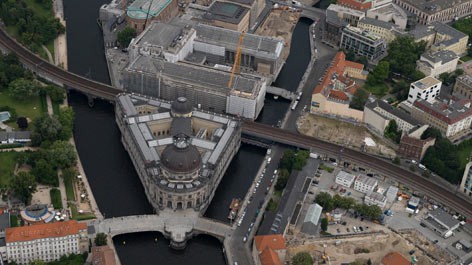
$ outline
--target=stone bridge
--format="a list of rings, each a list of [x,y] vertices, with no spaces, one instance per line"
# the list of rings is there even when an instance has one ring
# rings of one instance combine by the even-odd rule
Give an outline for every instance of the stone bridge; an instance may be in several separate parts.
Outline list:
[[[87,226],[94,226],[95,234],[100,233],[104,233],[112,237],[117,235],[131,233],[153,231],[162,233],[165,237],[171,241],[171,247],[177,249],[181,249],[185,248],[187,240],[199,234],[206,234],[217,238],[222,242],[226,237],[230,237],[233,231],[231,227],[224,223],[202,217],[198,217],[197,213],[181,213],[177,212],[167,213],[163,212],[158,215],[141,215],[109,218],[102,220],[94,220],[89,222]]]
[[[268,86],[267,89],[267,93],[273,94],[289,100],[292,101],[293,101],[296,99],[296,95],[292,92],[285,89],[273,86]]]

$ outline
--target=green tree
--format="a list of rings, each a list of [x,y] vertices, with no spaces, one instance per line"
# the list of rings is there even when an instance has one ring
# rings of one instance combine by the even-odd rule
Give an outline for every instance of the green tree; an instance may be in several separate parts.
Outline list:
[[[368,217],[373,220],[378,220],[382,215],[382,210],[379,206],[375,205],[372,205],[367,208],[367,217]]]
[[[384,131],[384,135],[385,137],[390,139],[397,143],[401,142],[400,141],[401,136],[402,132],[403,131],[399,130],[395,120],[391,119],[393,120],[390,120]]]
[[[59,139],[64,140],[69,140],[73,135],[73,128],[74,124],[75,114],[72,108],[73,107],[61,107],[59,111],[58,119],[61,124],[62,128],[58,136]]]
[[[27,204],[29,204],[32,198],[32,193],[36,191],[36,187],[37,185],[34,176],[26,172],[19,172],[18,174],[13,177],[10,183],[10,187],[13,191],[15,195]]]
[[[372,265],[372,262],[370,258],[369,258],[367,262],[367,265]]]
[[[35,163],[35,167],[31,170],[31,173],[39,183],[40,183],[48,185],[53,185],[57,187],[59,184],[56,170],[54,170],[50,163],[43,159],[41,159]]]
[[[119,31],[117,38],[119,43],[124,47],[128,47],[131,41],[135,36],[136,38],[136,30],[130,27],[125,27],[120,33]]]
[[[9,84],[9,92],[10,96],[18,100],[25,100],[33,96],[39,95],[38,94],[40,90],[39,85],[32,81],[22,78],[20,78],[13,81]]]
[[[461,19],[454,23],[453,26],[456,29],[470,36],[468,37],[471,38],[472,38],[472,18],[464,18],[466,19]]]
[[[328,220],[326,218],[322,218],[324,219],[321,219],[321,228],[323,232],[326,232],[328,228]]]
[[[350,49],[349,49],[346,54],[345,60],[346,59],[348,61],[354,61],[356,57],[356,53],[355,55],[354,50]]]
[[[107,244],[107,238],[106,234],[102,233],[98,233],[95,239],[95,241],[94,241],[96,246],[103,246]]]
[[[411,82],[415,82],[416,81],[424,78],[425,76],[426,75],[422,72],[418,70],[414,70],[410,75],[410,78]]]
[[[306,165],[307,159],[309,155],[309,152],[304,150],[299,150],[301,151],[298,151],[295,158],[293,162],[293,169],[298,170],[302,170],[305,165]]]
[[[287,183],[290,176],[290,174],[287,169],[282,169],[279,174],[278,179],[277,177],[277,182],[275,186],[275,189],[279,191],[282,191],[285,187]]]
[[[358,88],[354,94],[351,101],[350,102],[350,108],[356,109],[359,110],[363,110],[364,108],[364,106],[369,96],[369,94],[366,90],[362,88]]]
[[[397,156],[396,156],[393,161],[393,163],[399,165],[400,163],[400,158]]]
[[[284,154],[280,163],[280,168],[285,169],[286,169],[290,172],[291,172],[293,168],[293,164],[296,158],[295,152],[293,150],[289,149],[287,150],[285,150]]]
[[[292,264],[295,265],[313,265],[313,260],[311,256],[308,252],[298,252],[292,259]]]
[[[33,120],[34,130],[32,136],[32,141],[34,145],[38,145],[44,141],[48,141],[52,142],[58,139],[62,129],[62,125],[61,124],[56,116],[50,116],[47,114],[43,114],[43,115]]]
[[[374,67],[373,71],[369,74],[366,81],[368,85],[373,86],[377,85],[382,84],[384,83],[389,74],[390,65],[388,61],[381,61],[378,65]]]
[[[361,57],[357,57],[359,58],[355,60],[357,62],[363,64],[366,69],[368,66],[368,60],[366,56],[359,56]]]
[[[328,212],[336,208],[334,207],[336,206],[333,199],[329,193],[325,192],[322,192],[317,195],[316,196],[314,201],[322,207],[323,207],[323,210]]]
[[[53,85],[49,85],[45,87],[44,86],[43,90],[46,94],[50,96],[50,97],[53,102],[62,103],[65,98],[65,89],[61,87]]]
[[[394,91],[395,93],[398,92],[405,90],[409,88],[409,84],[403,79],[401,79],[395,83],[394,86]]]
[[[75,149],[73,145],[66,141],[55,141],[51,146],[48,152],[48,159],[51,165],[56,168],[67,168],[73,166],[77,163],[77,155]]]
[[[62,171],[62,176],[64,180],[64,182],[72,181],[72,182],[76,181],[76,177],[78,176],[77,170],[76,170],[73,168],[67,168],[63,170]]]
[[[426,47],[426,42],[423,41],[417,42],[411,37],[403,36],[399,36],[389,44],[388,55],[385,60],[389,62],[390,70],[394,73],[399,74],[410,79],[410,81],[413,74],[415,74],[416,66],[416,62],[424,52]]]

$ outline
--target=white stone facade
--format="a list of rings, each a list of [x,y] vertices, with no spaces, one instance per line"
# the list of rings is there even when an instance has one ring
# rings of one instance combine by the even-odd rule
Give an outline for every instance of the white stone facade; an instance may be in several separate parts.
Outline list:
[[[432,77],[428,76],[411,84],[407,101],[412,104],[418,99],[420,98],[432,103],[437,96],[439,96],[440,91],[442,82]]]
[[[378,184],[377,180],[367,176],[361,175],[355,180],[354,187],[355,190],[363,193],[367,193],[372,192],[377,185]]]
[[[341,185],[345,187],[351,187],[351,186],[355,179],[355,176],[346,172],[342,171],[340,171],[336,176],[335,183]]]
[[[368,205],[370,206],[372,205],[376,205],[380,207],[382,209],[385,207],[387,200],[385,196],[379,193],[375,192],[371,192],[367,194],[366,194],[364,202]]]

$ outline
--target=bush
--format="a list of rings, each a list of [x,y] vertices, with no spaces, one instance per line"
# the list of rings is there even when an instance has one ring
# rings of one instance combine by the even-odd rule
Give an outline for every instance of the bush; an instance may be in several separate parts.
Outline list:
[[[311,265],[313,264],[313,260],[311,256],[308,252],[298,252],[292,259],[292,264],[295,265]]]
[[[50,190],[51,203],[53,204],[55,210],[56,209],[61,210],[63,207],[62,203],[61,194],[60,190],[54,188]]]
[[[27,129],[28,127],[28,120],[24,117],[19,117],[17,120],[17,124],[20,129]]]

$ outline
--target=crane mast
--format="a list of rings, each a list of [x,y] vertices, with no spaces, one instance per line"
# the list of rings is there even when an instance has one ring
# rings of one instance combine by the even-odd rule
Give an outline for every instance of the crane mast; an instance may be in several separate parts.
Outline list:
[[[242,31],[241,35],[240,35],[238,47],[237,52],[235,56],[235,60],[233,66],[231,76],[228,84],[228,88],[231,89],[233,79],[236,72],[239,73],[240,71],[241,53],[241,49],[243,38],[244,40],[245,31]]]

